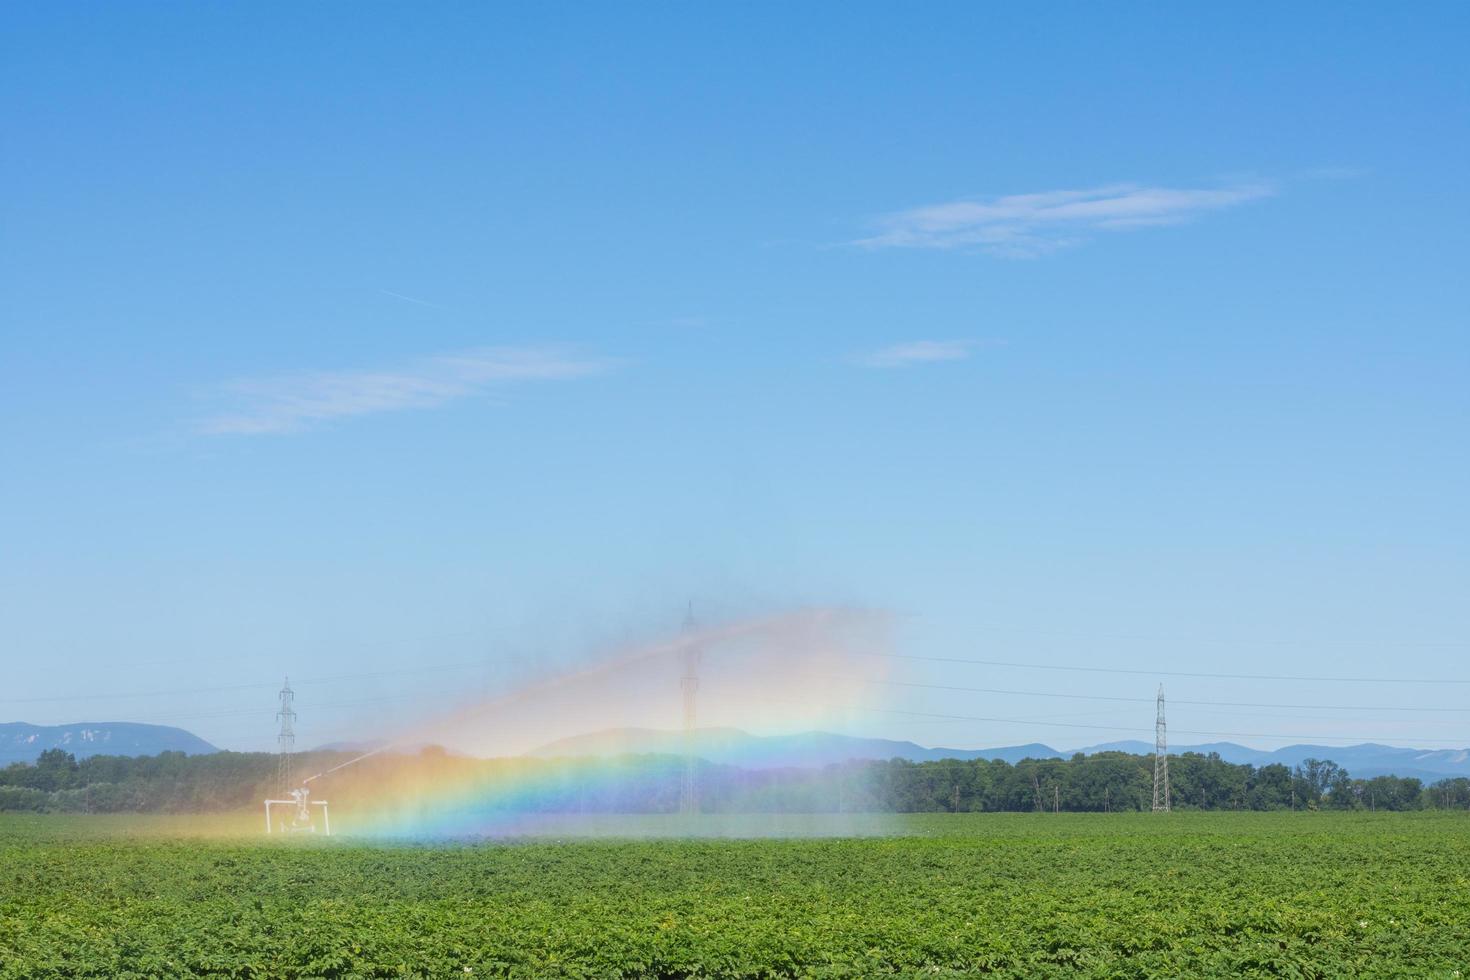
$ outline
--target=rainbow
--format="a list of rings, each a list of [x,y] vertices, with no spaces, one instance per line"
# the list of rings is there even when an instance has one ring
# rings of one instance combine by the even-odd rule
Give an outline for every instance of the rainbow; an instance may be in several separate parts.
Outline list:
[[[771,732],[808,730],[831,718],[825,704],[850,702],[861,692],[837,679],[855,651],[870,648],[876,617],[869,613],[820,608],[686,632],[673,638],[614,654],[585,667],[527,684],[507,693],[462,706],[441,719],[415,726],[382,746],[325,769],[305,781],[314,798],[331,800],[334,832],[389,837],[513,836],[579,827],[599,831],[607,825],[678,828],[664,816],[677,810],[684,760],[678,755],[632,755],[625,734],[629,728],[680,730],[680,678],[691,650],[699,653],[698,719],[705,728],[732,727]],[[567,736],[578,736],[575,757],[547,758],[536,750]],[[796,690],[818,692],[799,700],[778,700],[771,694]]]

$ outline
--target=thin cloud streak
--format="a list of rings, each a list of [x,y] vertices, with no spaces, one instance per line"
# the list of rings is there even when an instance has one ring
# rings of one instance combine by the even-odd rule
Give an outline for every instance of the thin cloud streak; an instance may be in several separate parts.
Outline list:
[[[483,348],[422,359],[396,369],[292,373],[272,378],[239,380],[225,385],[222,393],[240,403],[237,409],[202,420],[197,431],[211,435],[268,435],[294,433],[334,420],[395,411],[430,408],[507,384],[567,380],[603,373],[615,366],[610,361],[577,357],[555,348]]]
[[[378,291],[384,295],[418,305],[438,310],[445,311],[444,307],[432,302],[389,290],[380,288]]]
[[[973,345],[970,341],[943,341],[923,340],[894,345],[855,356],[852,361],[863,366],[875,368],[897,368],[929,363],[948,362],[966,359],[970,356]]]
[[[919,207],[891,214],[880,220],[881,233],[852,243],[866,248],[917,248],[940,249],[977,248],[991,254],[1009,257],[1034,257],[1079,243],[1098,232],[1131,230],[1183,223],[1204,214],[1241,205],[1275,195],[1276,185],[1263,180],[1210,188],[1170,188],[1123,184],[1076,190],[1060,190],[976,200],[961,200]]]

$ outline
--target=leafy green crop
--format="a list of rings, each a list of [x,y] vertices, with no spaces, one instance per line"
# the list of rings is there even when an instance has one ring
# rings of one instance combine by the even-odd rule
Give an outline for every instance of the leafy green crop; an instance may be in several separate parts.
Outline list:
[[[380,845],[343,840],[225,840],[143,833],[138,819],[0,817],[0,977],[714,977],[840,977],[881,975],[1422,977],[1470,974],[1470,819],[1456,813],[1175,814],[1167,815],[931,815],[897,818],[904,836],[830,839],[525,841],[507,844]]]

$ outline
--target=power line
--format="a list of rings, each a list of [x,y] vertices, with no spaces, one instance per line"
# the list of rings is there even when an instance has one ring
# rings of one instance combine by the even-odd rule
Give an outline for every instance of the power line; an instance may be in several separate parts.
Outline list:
[[[977,687],[929,683],[897,681],[885,679],[862,679],[848,675],[830,674],[825,676],[853,680],[871,684],[976,693],[1133,703],[1154,703],[1154,698],[1076,694]],[[1196,706],[1362,711],[1389,710],[1411,712],[1462,713],[1470,712],[1470,705],[1463,707],[1443,707],[1267,703],[1201,700],[1171,699],[1172,703]]]
[[[408,649],[421,649],[429,644],[466,639],[488,640],[484,630],[465,630],[452,632],[421,635],[408,639],[367,641],[357,640],[340,645],[361,653],[365,651],[390,651],[403,652]],[[197,655],[162,659],[128,661],[109,659],[106,666],[115,670],[134,671],[141,668],[160,666],[175,666],[181,664],[197,664],[200,659]],[[490,632],[501,632],[492,628]]]
[[[0,703],[14,704],[79,701],[92,701],[172,696],[193,694],[253,690],[274,689],[274,683],[258,683],[142,692],[124,692],[104,694],[71,695],[0,699]]]
[[[80,701],[96,701],[161,697],[256,690],[274,689],[274,683],[248,683],[231,685],[205,686],[192,688],[75,695],[59,695],[23,698],[0,698],[0,703],[17,704]],[[489,667],[482,661],[423,666],[412,668],[338,674],[298,679],[297,685],[312,685],[383,677]]]
[[[1041,721],[1033,718],[1009,718],[890,709],[854,705],[842,706],[828,706],[832,710],[867,711],[960,721],[975,721],[1108,731],[1128,732],[1136,735],[1148,731],[1137,727],[1113,726]],[[1299,740],[1329,740],[1359,742],[1375,742],[1404,736],[1312,735],[1274,733],[1213,731],[1174,729],[1175,734],[1217,737],[1265,738]],[[1463,739],[1414,738],[1416,742],[1435,742],[1458,746],[1463,744]],[[789,704],[810,704],[805,701],[783,701]]]
[[[1152,703],[1155,698],[1080,694],[891,680],[884,678],[862,678],[851,675],[824,672],[810,676],[855,681],[864,684],[932,690],[1117,703]],[[1175,705],[1302,710],[1391,711],[1464,714],[1470,711],[1470,706],[1457,708],[1452,707],[1314,704],[1176,699],[1172,699]],[[318,709],[358,706],[464,693],[462,689],[391,695],[316,703]],[[141,720],[149,722],[188,721],[257,715],[263,712],[259,707],[172,715],[156,715]],[[225,690],[258,689],[274,685],[242,685],[228,688],[194,689],[185,693],[201,690]],[[371,674],[343,676],[377,676],[385,671]],[[447,669],[452,665],[443,665],[440,669]]]
[[[856,680],[861,683],[910,688],[1118,703],[1144,703],[1154,699],[1145,698],[988,688],[970,686],[898,681],[832,674],[827,676]],[[1368,710],[1400,710],[1408,712],[1461,713],[1469,709],[1403,706],[1290,704],[1174,699],[1174,703],[1205,707],[1253,707],[1282,709],[1363,711]],[[1042,719],[1055,716],[1032,716],[1025,718],[997,718],[977,716],[954,716],[936,713],[906,712],[919,717],[933,717],[945,720],[972,720],[1123,731],[1138,733],[1139,729],[1098,725],[1062,725]],[[347,707],[405,700],[459,692],[425,692],[320,703],[319,708]],[[253,708],[155,717],[160,721],[183,721],[255,715],[262,711]],[[1187,732],[1175,729],[1180,733],[1242,737],[1324,738],[1347,739],[1347,736],[1277,736],[1254,733]],[[157,693],[189,693],[202,690],[255,690],[274,687],[268,684],[254,684]],[[399,671],[381,671],[340,677],[379,676]],[[1426,739],[1417,740],[1461,744],[1457,739]],[[439,665],[437,669],[449,669],[457,665]],[[1396,741],[1403,736],[1392,736]]]
[[[828,710],[843,711],[865,711],[879,713],[933,718],[954,721],[978,721],[1015,724],[1037,724],[1049,727],[1126,732],[1134,734],[1146,733],[1146,728],[1042,721],[1032,718],[1012,718],[915,711],[855,705],[824,705]],[[766,698],[771,703],[811,706],[812,702],[804,700]]]
[[[312,710],[329,708],[350,707],[401,701],[409,701],[421,698],[448,697],[465,693],[463,687],[458,689],[429,691],[355,699],[343,701],[312,702]],[[257,707],[242,709],[234,709],[186,714],[154,715],[135,720],[141,723],[163,723],[234,717],[261,716],[270,709]]]
[[[1208,645],[1240,648],[1247,647],[1299,648],[1309,645],[1299,640],[1289,640],[1270,638],[1241,640],[1210,636],[1177,634],[1167,635],[1087,631],[1021,629],[990,625],[974,625],[966,628],[976,631],[1038,637],[1056,637],[1093,640],[1105,640],[1129,643],[1151,643],[1175,647],[1197,645]],[[1332,646],[1352,645],[1376,649],[1447,649],[1470,651],[1464,641],[1397,641],[1387,642],[1369,639],[1333,638]]]
[[[1189,677],[1193,678],[1290,681],[1329,683],[1430,684],[1470,684],[1470,678],[1403,678],[1257,674],[1210,672],[1197,672],[1128,668],[1028,663],[980,659],[900,654],[874,653],[869,656],[892,659],[1043,670],[1157,676]]]
[[[869,653],[864,656],[911,661],[1070,672],[1104,673],[1121,675],[1187,677],[1191,678],[1344,683],[1470,685],[1470,678],[1347,677],[1209,672],[1029,663],[972,658],[931,656],[911,654]],[[42,696],[0,699],[4,704],[32,704],[83,701],[103,701],[274,689],[271,683],[245,683],[179,689]],[[298,685],[311,685],[434,672],[448,672],[460,670],[488,669],[490,665],[481,660],[374,671],[343,673],[298,679]],[[1378,710],[1375,706],[1274,704],[1238,702],[1175,701],[1189,704],[1249,707],[1272,707],[1310,709],[1319,707],[1340,710]],[[1039,696],[1068,697],[1060,694],[955,687],[954,690],[972,690],[979,693],[1035,694]],[[1405,707],[1399,710],[1419,712],[1457,712],[1469,709],[1416,707]],[[1150,699],[1119,698],[1115,700],[1146,701]]]
[[[333,683],[345,680],[367,679],[387,676],[414,675],[431,672],[444,672],[473,669],[487,669],[490,665],[481,660],[479,661],[470,661],[366,672],[357,672],[306,678],[298,683],[312,684]]]

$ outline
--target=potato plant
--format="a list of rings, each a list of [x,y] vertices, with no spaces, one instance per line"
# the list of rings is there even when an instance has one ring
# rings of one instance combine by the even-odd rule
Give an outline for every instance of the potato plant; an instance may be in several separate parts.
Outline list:
[[[309,977],[829,977],[983,975],[1010,977],[1461,976],[1470,964],[1470,818],[1456,813],[1178,813],[1167,815],[927,815],[897,818],[890,836],[768,839],[585,839],[390,843],[344,838],[286,841],[198,835],[189,824],[148,824],[164,818],[0,817],[0,978]]]

